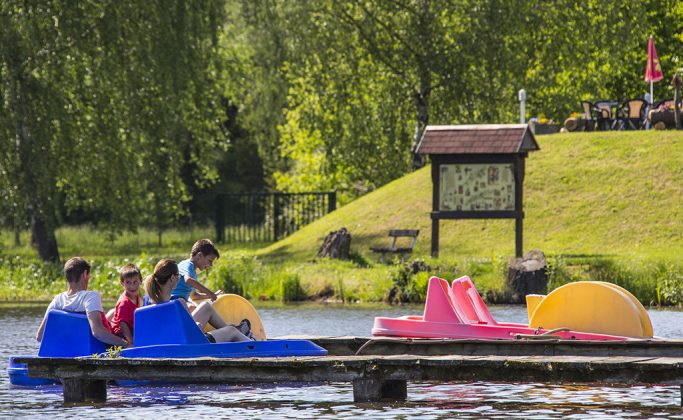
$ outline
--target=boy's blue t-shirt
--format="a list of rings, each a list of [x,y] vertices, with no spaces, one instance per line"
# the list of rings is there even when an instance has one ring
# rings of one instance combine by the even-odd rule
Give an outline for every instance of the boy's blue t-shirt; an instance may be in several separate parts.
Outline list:
[[[187,259],[182,261],[178,264],[178,268],[180,277],[176,286],[171,293],[172,297],[181,297],[188,301],[191,292],[193,288],[187,285],[185,281],[185,276],[191,277],[196,280],[197,276],[194,264],[191,259]]]

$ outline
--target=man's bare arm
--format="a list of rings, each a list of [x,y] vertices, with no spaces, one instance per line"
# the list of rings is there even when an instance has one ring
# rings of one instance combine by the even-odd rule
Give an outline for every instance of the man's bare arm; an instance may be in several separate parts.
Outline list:
[[[102,323],[101,312],[97,311],[93,311],[86,314],[93,334],[97,339],[107,344],[118,346],[121,346],[125,348],[130,346],[130,344],[122,338],[115,335],[106,329]]]

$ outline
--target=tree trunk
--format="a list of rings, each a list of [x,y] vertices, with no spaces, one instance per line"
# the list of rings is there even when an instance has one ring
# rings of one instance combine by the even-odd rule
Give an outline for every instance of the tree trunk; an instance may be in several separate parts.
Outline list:
[[[412,153],[412,162],[411,166],[413,170],[423,167],[425,163],[423,156],[417,153],[417,147],[422,137],[429,120],[429,112],[428,107],[429,95],[428,88],[425,93],[421,83],[420,91],[415,93],[414,98],[416,105],[417,116],[413,138]]]
[[[49,225],[45,220],[45,218],[39,212],[34,210],[31,215],[31,229],[33,241],[36,245],[41,260],[49,262],[59,262],[59,253],[54,228],[48,227]]]
[[[21,229],[19,223],[16,219],[18,219],[19,218],[15,216],[14,231],[14,245],[17,247],[21,246],[21,239],[20,235],[21,233]]]
[[[37,248],[40,259],[47,262],[59,262],[59,255],[55,232],[54,216],[55,212],[50,196],[51,187],[47,184],[52,181],[43,180],[44,188],[40,188],[41,183],[37,171],[33,166],[34,159],[33,152],[33,139],[31,131],[27,124],[23,124],[21,131],[21,144],[20,153],[25,191],[30,195],[28,199],[31,224],[31,244]]]
[[[318,257],[327,257],[335,259],[349,259],[350,255],[351,234],[347,230],[347,229],[343,227],[338,231],[332,231],[326,236],[317,254]]]
[[[15,110],[15,127],[18,140],[16,144],[16,152],[20,163],[21,191],[27,205],[31,231],[31,244],[36,246],[41,260],[48,262],[59,262],[58,246],[56,241],[54,217],[55,213],[54,203],[51,199],[54,191],[54,178],[50,173],[46,174],[45,167],[51,164],[49,156],[40,154],[41,148],[36,143],[31,127],[32,117],[31,110],[25,98],[30,97],[26,92],[31,92],[36,88],[30,84],[29,77],[24,73],[24,68],[16,56],[12,67],[16,82],[12,84],[11,94],[7,97],[12,103],[11,108]]]
[[[541,250],[532,250],[527,253],[521,258],[517,258],[511,261],[508,268],[505,293],[509,298],[509,303],[524,303],[526,294],[541,294],[545,295],[547,291],[548,276],[545,256]]]

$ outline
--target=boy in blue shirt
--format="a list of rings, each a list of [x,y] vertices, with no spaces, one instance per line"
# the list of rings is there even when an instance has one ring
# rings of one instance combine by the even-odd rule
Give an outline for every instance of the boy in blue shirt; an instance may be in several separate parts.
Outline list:
[[[220,290],[214,293],[198,281],[196,270],[203,270],[212,266],[214,261],[220,257],[219,253],[212,242],[208,239],[201,239],[194,244],[191,251],[191,258],[181,261],[178,265],[179,274],[180,276],[177,285],[171,292],[171,299],[183,299],[187,302],[194,300],[211,299],[211,301],[215,301],[219,295],[224,293]]]

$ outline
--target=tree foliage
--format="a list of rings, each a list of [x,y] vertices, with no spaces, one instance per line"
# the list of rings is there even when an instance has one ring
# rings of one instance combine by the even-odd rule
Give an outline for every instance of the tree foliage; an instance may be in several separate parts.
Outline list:
[[[390,181],[410,169],[411,150],[427,124],[515,123],[519,120],[518,90],[524,88],[528,91],[527,111],[530,116],[543,114],[560,122],[579,108],[580,100],[624,100],[631,97],[642,97],[648,87],[643,81],[648,36],[654,34],[662,65],[671,75],[677,65],[683,27],[681,3],[675,0],[631,2],[617,2],[565,0],[535,1],[470,0],[448,1],[418,0],[359,0],[299,2],[273,0],[248,4],[248,27],[255,52],[254,64],[260,74],[277,74],[277,79],[251,79],[254,86],[245,114],[262,115],[266,103],[271,116],[260,122],[280,126],[277,142],[272,131],[270,143],[283,159],[274,175],[279,189],[298,190],[335,187],[351,197]],[[261,90],[287,92],[286,100],[269,101],[261,95]],[[671,96],[668,82],[655,85],[655,97]]]
[[[208,0],[156,2],[111,1],[107,2],[28,2],[7,0],[0,5],[0,121],[2,157],[0,175],[3,188],[3,206],[17,215],[16,224],[29,215],[41,258],[51,260],[59,259],[53,230],[57,227],[56,204],[61,198],[69,211],[82,210],[96,213],[101,224],[111,230],[134,228],[149,218],[160,228],[182,212],[187,188],[179,176],[183,165],[193,165],[194,181],[201,185],[216,179],[211,152],[226,145],[219,127],[223,119],[217,87],[222,74],[216,51],[218,30],[223,21],[222,2]]]
[[[0,3],[0,216],[4,225],[22,226],[30,219],[42,258],[57,258],[54,229],[60,221],[55,208],[93,213],[101,225],[112,231],[132,229],[145,222],[163,229],[187,209],[187,201],[220,178],[220,188],[244,190],[237,177],[250,177],[249,185],[258,186],[262,161],[266,185],[282,191],[339,190],[341,204],[407,173],[419,161],[411,154],[427,124],[517,123],[519,116],[518,89],[526,88],[528,116],[543,114],[561,123],[584,100],[622,100],[643,95],[649,87],[643,81],[647,38],[653,33],[667,79],[679,68],[683,33],[683,3],[675,0],[645,0],[637,2],[608,2],[597,0],[338,0],[203,0],[155,2],[110,1],[106,2],[28,2],[9,0]],[[655,98],[671,97],[668,80],[655,84]],[[240,145],[227,153],[227,131],[236,135]]]

